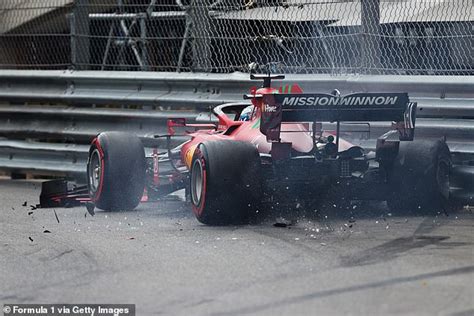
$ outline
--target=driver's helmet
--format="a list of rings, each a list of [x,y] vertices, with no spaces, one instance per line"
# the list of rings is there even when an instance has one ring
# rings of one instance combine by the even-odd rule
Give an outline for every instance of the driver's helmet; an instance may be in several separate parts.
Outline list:
[[[250,105],[243,109],[240,115],[239,121],[248,121],[252,118],[251,117],[253,110],[253,105]]]

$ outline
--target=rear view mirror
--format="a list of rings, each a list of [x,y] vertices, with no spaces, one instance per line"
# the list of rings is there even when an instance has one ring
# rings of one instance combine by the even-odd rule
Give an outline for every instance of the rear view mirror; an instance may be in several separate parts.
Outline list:
[[[167,125],[168,133],[170,136],[174,136],[176,132],[174,128],[177,127],[185,127],[186,125],[186,119],[184,118],[169,118],[167,121]]]

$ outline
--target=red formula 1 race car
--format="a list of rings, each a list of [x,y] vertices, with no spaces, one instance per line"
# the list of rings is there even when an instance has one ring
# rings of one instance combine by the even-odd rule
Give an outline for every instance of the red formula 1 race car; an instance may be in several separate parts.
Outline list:
[[[87,168],[90,199],[94,206],[106,210],[134,209],[139,203],[145,191],[149,200],[158,199],[174,191],[185,189],[195,215],[200,222],[212,225],[238,224],[247,222],[257,214],[262,214],[273,205],[290,208],[297,203],[310,209],[327,198],[329,192],[340,192],[337,200],[386,200],[391,209],[442,208],[449,197],[449,180],[451,164],[450,152],[444,141],[414,141],[416,106],[405,93],[358,93],[342,96],[336,90],[330,94],[306,94],[296,85],[278,89],[272,88],[271,83],[273,79],[284,79],[283,75],[251,75],[252,79],[263,80],[263,86],[243,97],[248,102],[223,104],[213,108],[212,112],[217,119],[215,124],[188,124],[184,119],[172,118],[168,120],[168,135],[157,135],[156,139],[164,139],[169,144],[184,129],[189,140],[174,148],[169,147],[161,153],[157,148],[147,157],[141,140],[134,135],[116,132],[101,133],[92,142]],[[339,137],[340,122],[393,121],[392,130],[378,138],[375,152],[367,153],[360,146],[355,146]],[[323,122],[332,122],[335,131],[323,131]]]

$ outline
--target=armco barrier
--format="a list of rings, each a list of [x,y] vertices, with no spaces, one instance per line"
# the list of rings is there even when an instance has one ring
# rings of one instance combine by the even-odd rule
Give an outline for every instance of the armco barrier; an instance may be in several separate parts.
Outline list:
[[[231,74],[154,73],[43,71],[25,71],[3,70],[0,74],[0,107],[0,148],[0,168],[16,172],[27,171],[42,173],[84,174],[87,156],[88,144],[94,135],[107,130],[120,130],[137,134],[147,143],[153,135],[166,133],[166,118],[171,117],[183,117],[194,122],[201,112],[201,119],[209,120],[209,107],[224,102],[242,102],[242,96],[252,86],[257,86],[261,83],[250,81],[248,74],[237,73]],[[361,91],[408,92],[412,101],[418,102],[416,138],[446,138],[457,164],[469,166],[474,159],[474,78],[466,76],[361,76],[289,75],[283,83],[298,83],[305,91],[328,92],[337,88],[342,94]],[[346,133],[345,137],[367,148],[373,148],[377,137],[387,130],[390,122],[373,122],[369,133]],[[344,124],[342,130],[356,130],[362,127]],[[123,106],[121,108],[108,108],[103,105]],[[132,111],[131,106],[141,107]]]

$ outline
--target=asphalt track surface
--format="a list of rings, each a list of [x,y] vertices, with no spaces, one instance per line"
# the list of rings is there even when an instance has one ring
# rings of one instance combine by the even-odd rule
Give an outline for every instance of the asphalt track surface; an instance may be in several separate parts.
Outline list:
[[[236,227],[208,227],[198,223],[185,203],[181,201],[170,201],[141,205],[137,211],[115,213],[98,211],[94,217],[88,216],[84,207],[55,209],[58,221],[52,209],[31,210],[30,205],[38,204],[39,182],[0,180],[0,303],[127,303],[136,304],[137,315],[373,315],[399,314],[420,315],[474,315],[474,215],[468,210],[432,215],[389,214],[383,204],[355,208],[352,217],[327,210],[313,218],[300,218],[293,226],[275,228],[271,219],[260,225]]]

